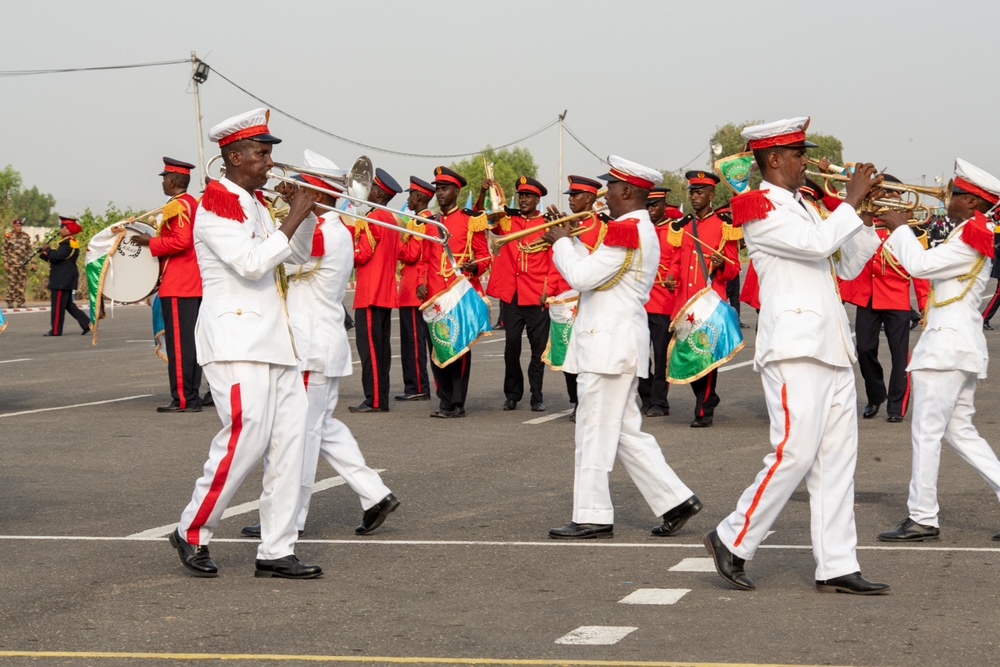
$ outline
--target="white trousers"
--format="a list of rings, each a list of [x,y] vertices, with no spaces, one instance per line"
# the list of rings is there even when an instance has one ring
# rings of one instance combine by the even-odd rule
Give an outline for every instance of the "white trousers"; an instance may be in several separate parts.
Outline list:
[[[390,491],[376,472],[367,466],[358,444],[348,427],[333,415],[339,396],[339,378],[326,377],[319,373],[306,371],[303,376],[308,402],[308,410],[306,419],[305,450],[300,485],[300,504],[297,521],[297,529],[304,529],[317,470],[320,453],[358,496],[363,510],[367,510],[389,495]]]
[[[909,517],[919,524],[939,527],[938,512],[937,485],[942,439],[948,442],[963,460],[970,464],[986,481],[1000,499],[1000,462],[991,447],[979,434],[972,422],[975,413],[974,398],[977,379],[975,373],[957,370],[915,370],[910,373],[914,405],[912,413],[912,473],[908,499]]]
[[[609,485],[609,476],[617,456],[656,516],[660,516],[692,496],[692,492],[668,465],[655,437],[641,431],[641,416],[638,403],[636,374],[608,375],[582,372],[578,377],[578,405],[575,435],[575,472],[573,522],[580,523],[613,524],[614,514]]]
[[[830,579],[861,570],[856,555],[857,536],[854,513],[854,476],[858,443],[856,390],[853,368],[833,367],[808,358],[769,363],[762,368],[761,376],[770,419],[770,440],[774,450],[764,458],[764,467],[739,499],[736,510],[717,526],[719,538],[735,555],[750,561],[798,484],[805,478],[810,498],[812,542],[818,580]]]
[[[232,497],[246,476],[263,457],[267,458],[260,501],[262,541],[258,549],[257,559],[277,559],[294,553],[297,532],[295,524],[303,459],[306,398],[301,376],[295,367],[253,362],[213,362],[204,366],[204,374],[212,389],[222,428],[212,441],[202,477],[196,481],[191,501],[182,513],[178,528],[181,537],[192,544],[207,545]]]

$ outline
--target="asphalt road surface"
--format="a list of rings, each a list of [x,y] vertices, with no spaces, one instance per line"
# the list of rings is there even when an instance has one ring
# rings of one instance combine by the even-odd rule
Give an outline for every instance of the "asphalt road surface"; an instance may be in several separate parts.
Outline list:
[[[362,401],[359,364],[345,383],[336,414],[354,431],[368,460],[403,503],[373,535],[354,536],[362,512],[357,497],[322,460],[306,531],[296,551],[303,561],[322,564],[326,575],[312,582],[254,579],[255,542],[239,536],[242,525],[256,523],[260,473],[246,479],[210,547],[221,572],[217,580],[190,577],[166,541],[191,493],[220,420],[215,413],[159,414],[154,409],[169,402],[166,366],[153,353],[147,307],[120,307],[103,323],[97,345],[75,333],[47,339],[48,312],[12,314],[0,347],[0,665],[328,664],[595,665],[861,665],[865,666],[996,665],[1000,638],[1000,544],[990,538],[1000,527],[998,502],[984,482],[947,447],[943,452],[940,478],[941,542],[898,546],[876,542],[875,535],[904,519],[910,466],[909,421],[862,420],[855,492],[863,574],[892,585],[892,593],[879,597],[816,594],[810,544],[808,499],[803,486],[796,493],[748,570],[758,587],[754,593],[732,590],[716,575],[702,545],[703,535],[731,510],[769,452],[767,420],[759,379],[751,367],[753,337],[720,376],[715,425],[708,429],[690,429],[694,397],[685,385],[670,389],[671,417],[645,419],[644,428],[658,438],[669,463],[705,503],[705,509],[672,539],[649,535],[656,519],[620,466],[611,474],[617,521],[613,540],[553,542],[546,531],[570,520],[573,476],[573,432],[562,374],[545,371],[546,412],[502,411],[503,332],[476,344],[466,420],[430,420],[436,402],[396,403],[389,414],[349,414],[346,407]],[[999,442],[997,385],[992,378],[978,387],[976,425],[990,442]],[[398,355],[392,368],[393,394],[403,390]],[[1000,358],[1000,332],[986,332],[994,358]]]

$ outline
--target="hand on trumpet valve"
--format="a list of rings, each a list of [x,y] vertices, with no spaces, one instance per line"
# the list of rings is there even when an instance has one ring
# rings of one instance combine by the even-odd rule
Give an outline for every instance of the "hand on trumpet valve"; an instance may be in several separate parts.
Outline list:
[[[846,183],[846,191],[845,202],[855,208],[859,206],[863,200],[877,194],[882,190],[876,187],[882,182],[882,176],[876,173],[876,169],[872,163],[858,163]]]
[[[150,244],[151,236],[147,234],[143,233],[138,233],[132,235],[129,239],[130,243],[137,246],[149,246]]]
[[[547,219],[552,220],[558,219],[566,216],[566,214],[559,210],[555,204],[547,206],[544,214]]]
[[[554,225],[544,232],[541,238],[544,242],[550,245],[554,245],[559,240],[563,238],[569,238],[571,229],[570,221],[566,221],[561,224]]]
[[[894,210],[890,210],[880,214],[880,221],[881,225],[891,232],[901,226],[907,226],[909,222],[910,217],[908,212]]]
[[[283,180],[275,189],[289,205],[289,211],[284,221],[300,221],[306,218],[316,203],[316,199],[312,191],[306,188],[302,188],[295,184]]]

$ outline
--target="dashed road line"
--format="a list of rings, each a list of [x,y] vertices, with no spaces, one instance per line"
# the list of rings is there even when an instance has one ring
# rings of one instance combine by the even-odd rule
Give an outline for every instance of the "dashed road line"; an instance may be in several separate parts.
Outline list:
[[[522,424],[536,425],[571,415],[574,410],[571,408],[566,410],[560,411],[547,415],[522,422]]]
[[[32,359],[30,358],[23,358],[19,359],[3,360],[0,363],[14,363],[19,362],[32,361]]]
[[[138,399],[153,396],[152,394],[139,395],[86,403],[77,404],[16,412],[0,414],[0,418],[11,417],[53,411],[64,410],[82,407],[86,407]]]
[[[672,589],[642,588],[634,591],[624,598],[618,601],[621,604],[648,605],[671,605],[676,603],[688,593],[692,590],[690,589]]]
[[[581,626],[556,640],[555,644],[574,645],[611,645],[616,644],[639,628],[627,626]]]
[[[710,573],[716,571],[714,563],[712,558],[685,558],[667,570],[669,571],[678,572],[701,572]]]

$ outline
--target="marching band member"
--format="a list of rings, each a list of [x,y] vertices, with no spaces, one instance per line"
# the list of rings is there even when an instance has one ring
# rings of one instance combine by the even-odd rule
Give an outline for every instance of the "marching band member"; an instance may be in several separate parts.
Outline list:
[[[423,239],[409,234],[403,234],[399,244],[400,275],[398,295],[399,306],[400,346],[404,385],[403,394],[394,396],[397,401],[430,400],[427,366],[427,356],[429,345],[429,334],[419,309],[421,302],[415,294],[419,278],[419,264],[423,247]],[[421,217],[429,218],[433,215],[427,207],[434,194],[434,187],[422,179],[411,175],[407,208]],[[407,230],[425,233],[425,225],[411,218],[406,218]]]
[[[579,243],[591,254],[601,245],[607,228],[604,219],[593,210],[601,185],[599,181],[577,175],[568,175],[569,189],[562,194],[568,195],[569,209],[574,214],[590,211],[590,215],[576,220],[576,229],[581,231],[573,238],[574,244]],[[572,289],[560,273],[554,262],[550,260],[550,271],[548,279],[548,291],[554,296]],[[563,368],[563,373],[570,402],[573,406],[573,411],[569,420],[575,423],[578,406],[577,374],[568,372]],[[550,205],[546,211],[550,218],[565,217],[555,205]]]
[[[568,371],[578,373],[579,407],[575,439],[576,446],[573,515],[570,524],[548,531],[554,539],[612,538],[615,512],[611,501],[608,476],[617,455],[654,513],[664,518],[658,534],[672,535],[703,506],[668,465],[655,438],[641,431],[642,418],[636,396],[638,377],[648,374],[650,344],[644,304],[648,299],[660,255],[657,236],[645,207],[648,193],[663,177],[658,171],[613,155],[608,158],[611,171],[600,178],[608,181],[607,201],[611,217],[602,245],[589,255],[583,246],[569,241],[569,226],[557,226],[546,232],[545,239],[552,243],[553,259],[568,284],[581,292],[579,309],[564,366]]]
[[[194,243],[203,282],[203,299],[196,327],[197,357],[213,390],[222,427],[212,442],[203,475],[196,483],[192,497],[170,539],[184,566],[198,577],[215,577],[218,571],[207,547],[229,502],[248,473],[266,456],[261,503],[262,541],[257,551],[255,577],[314,578],[323,574],[319,566],[300,563],[294,552],[308,402],[297,362],[277,269],[286,258],[306,263],[311,250],[314,218],[303,226],[315,203],[304,188],[283,188],[291,206],[280,230],[276,230],[261,191],[273,166],[270,150],[281,140],[269,133],[267,109],[257,109],[223,121],[209,130],[209,139],[219,144],[226,171],[223,178],[209,182],[196,213]]]
[[[645,416],[654,417],[669,415],[667,371],[667,351],[671,336],[670,326],[675,296],[665,285],[666,274],[671,264],[673,246],[668,243],[670,223],[684,216],[675,214],[670,219],[665,216],[667,207],[666,198],[669,188],[658,186],[652,189],[646,202],[646,209],[656,230],[660,246],[660,258],[648,301],[645,305],[652,349],[649,376],[638,380],[638,391],[642,411]],[[672,212],[680,213],[673,206]]]
[[[909,357],[909,334],[911,327],[911,281],[917,297],[919,311],[924,310],[928,292],[928,281],[912,278],[884,244],[890,233],[884,229],[875,228],[882,244],[859,276],[849,281],[841,281],[839,287],[842,300],[856,305],[855,332],[859,369],[864,380],[867,403],[862,414],[864,419],[875,418],[882,402],[887,401],[887,421],[892,423],[901,422],[907,411],[910,393],[909,375],[906,370]],[[887,392],[882,366],[878,360],[879,337],[883,327],[890,351],[891,367]],[[882,174],[885,182],[901,182],[893,176]],[[919,232],[926,244],[925,231]]]
[[[539,231],[518,241],[504,244],[497,266],[506,265],[510,273],[491,273],[486,293],[499,299],[506,304],[503,315],[505,338],[504,358],[505,370],[503,386],[505,398],[503,411],[515,410],[524,393],[524,376],[520,364],[522,332],[526,330],[531,352],[528,370],[531,410],[538,413],[545,410],[542,390],[545,366],[541,358],[548,340],[550,321],[545,301],[548,295],[547,281],[551,265],[548,248],[532,252],[525,249],[526,245],[542,237],[543,231]],[[517,181],[518,213],[503,215],[490,230],[499,236],[521,231],[545,223],[538,207],[541,198],[547,194],[547,188],[534,178],[522,176]]]
[[[459,191],[468,183],[464,177],[447,167],[440,166],[435,169],[434,187],[441,212],[439,220],[451,233],[448,243],[462,276],[467,276],[475,290],[482,294],[479,276],[488,269],[491,258],[485,234],[488,224],[485,213],[460,209],[456,204]],[[432,364],[440,408],[430,415],[436,418],[460,418],[465,416],[465,401],[467,397],[472,355],[470,349],[458,360],[443,368]],[[433,298],[455,283],[458,277],[441,244],[424,241],[416,296],[424,301]]]
[[[383,482],[378,473],[367,466],[356,439],[345,424],[333,416],[338,401],[340,380],[352,373],[350,346],[343,320],[344,312],[342,305],[354,263],[352,235],[343,222],[345,218],[328,209],[335,207],[342,189],[337,182],[302,173],[296,178],[327,191],[308,190],[316,205],[311,213],[317,216],[309,261],[304,264],[285,263],[285,268],[289,283],[287,298],[288,313],[308,402],[308,412],[304,423],[305,443],[297,525],[300,532],[304,529],[315,481],[318,460],[320,453],[359,497],[363,511],[362,520],[355,530],[356,534],[367,534],[382,524],[387,516],[399,506],[399,501]],[[305,155],[305,166],[321,170],[335,170],[336,164],[324,157],[308,150]],[[241,533],[260,538],[260,525],[244,526]]]
[[[388,412],[389,374],[391,359],[391,310],[399,306],[396,278],[400,236],[398,231],[356,219],[354,232],[355,244],[356,289],[354,298],[356,341],[362,369],[362,384],[366,399],[359,405],[347,408],[354,413]],[[384,206],[403,189],[386,171],[377,168],[368,199],[372,203]],[[374,209],[365,215],[393,227],[398,224],[393,214],[382,209]]]
[[[163,156],[162,186],[164,194],[171,198],[164,208],[157,236],[137,233],[130,238],[133,244],[149,247],[152,255],[161,258],[161,276],[158,290],[164,324],[165,344],[168,361],[168,376],[172,399],[170,405],[157,407],[157,412],[200,412],[202,408],[200,393],[202,370],[198,363],[195,345],[195,327],[202,298],[202,283],[194,247],[193,229],[197,200],[187,192],[191,172],[195,165]]]
[[[79,274],[77,263],[80,253],[80,246],[74,235],[81,233],[82,228],[75,218],[60,216],[60,224],[58,229],[60,240],[56,248],[52,249],[46,242],[39,254],[40,258],[50,264],[48,287],[51,291],[50,318],[51,329],[43,336],[61,336],[66,313],[72,316],[81,326],[83,336],[90,332],[90,318],[73,302],[73,292],[77,289],[79,282]]]
[[[877,534],[880,541],[915,542],[939,539],[937,484],[942,438],[981,475],[1000,499],[1000,462],[988,442],[980,436],[973,422],[976,382],[987,377],[988,351],[978,311],[994,258],[994,225],[983,215],[1000,202],[1000,179],[963,160],[957,158],[953,192],[946,215],[957,225],[944,242],[926,251],[907,224],[908,215],[893,211],[883,215],[883,222],[891,232],[885,245],[912,276],[930,280],[925,327],[906,369],[911,373],[914,407],[912,422],[912,472],[908,501],[909,516],[893,530]],[[1000,531],[992,539],[1000,540]]]
[[[745,560],[752,559],[788,499],[805,477],[811,501],[816,588],[819,592],[875,594],[887,592],[889,585],[869,582],[861,576],[856,554],[853,481],[858,441],[855,380],[852,365],[856,361],[846,312],[839,299],[834,273],[849,279],[858,274],[879,246],[878,236],[854,211],[871,192],[879,193],[873,165],[861,163],[847,183],[845,202],[824,221],[811,206],[803,204],[797,188],[803,184],[807,163],[805,131],[809,119],[799,118],[744,128],[742,135],[748,141],[764,180],[758,189],[732,198],[733,224],[742,224],[744,239],[759,276],[761,305],[754,363],[761,376],[770,419],[772,447],[757,478],[742,494],[735,510],[704,538],[719,574],[738,589],[750,590],[756,587],[744,569]]]
[[[670,225],[669,243],[675,248],[665,282],[667,288],[674,291],[673,317],[711,281],[712,288],[726,301],[726,283],[739,273],[740,269],[738,242],[742,234],[732,226],[729,212],[716,211],[711,204],[719,177],[708,171],[690,171],[685,174],[693,213]],[[718,372],[716,368],[690,383],[695,397],[694,419],[689,426],[696,428],[711,427],[714,417],[714,410],[720,401],[716,392]]]

